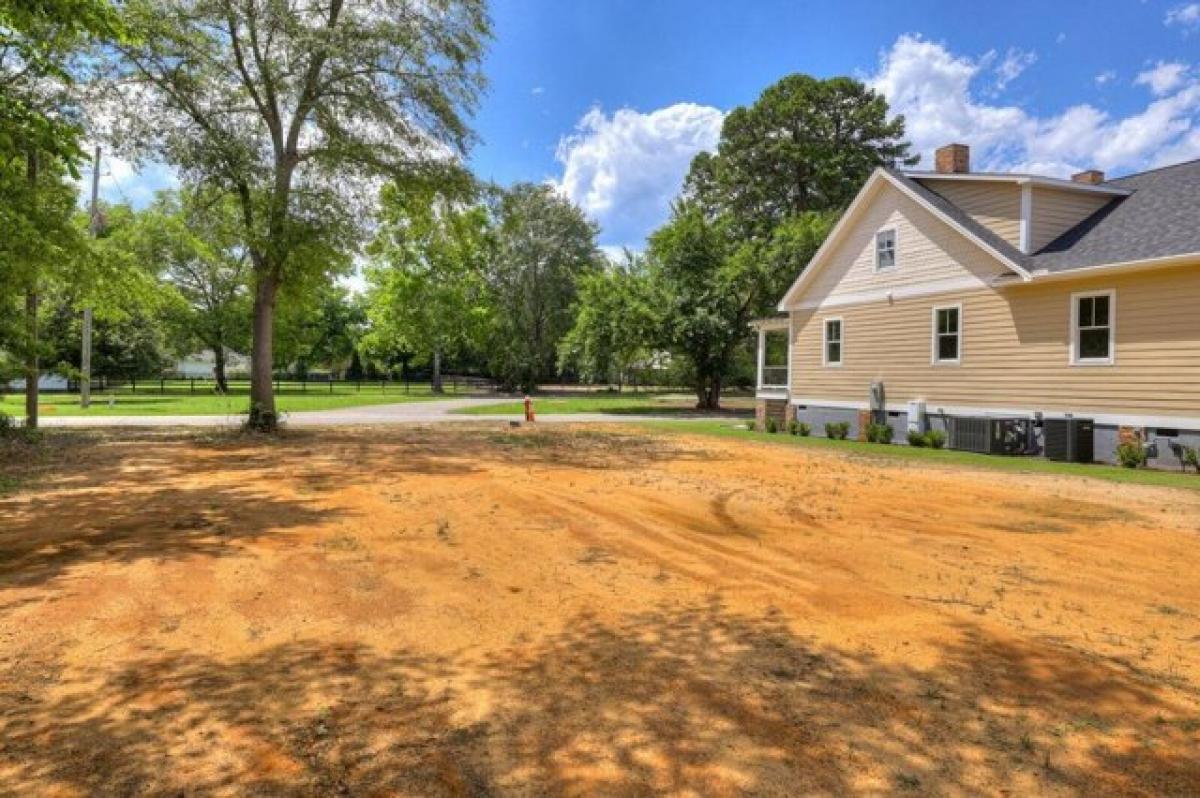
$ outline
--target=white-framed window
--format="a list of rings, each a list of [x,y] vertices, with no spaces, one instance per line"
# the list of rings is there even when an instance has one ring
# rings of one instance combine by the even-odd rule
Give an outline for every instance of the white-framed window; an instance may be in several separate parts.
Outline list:
[[[1070,363],[1074,365],[1112,365],[1115,361],[1115,327],[1116,311],[1114,290],[1075,293],[1071,295],[1070,319],[1071,329]]]
[[[962,304],[944,306],[937,306],[932,309],[932,362],[936,365],[956,365],[961,362],[962,348]]]
[[[823,363],[827,366],[841,366],[843,359],[843,320],[839,317],[825,319],[823,327],[824,332],[823,339]]]
[[[875,236],[875,265],[876,271],[884,271],[894,268],[896,264],[896,250],[897,236],[895,228],[886,228],[878,231]]]

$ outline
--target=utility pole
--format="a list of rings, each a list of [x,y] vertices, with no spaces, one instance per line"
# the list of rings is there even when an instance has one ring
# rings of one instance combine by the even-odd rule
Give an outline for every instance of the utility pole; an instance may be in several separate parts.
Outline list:
[[[81,363],[80,404],[86,410],[90,405],[93,312],[91,306],[83,309]],[[100,226],[100,219],[98,205],[98,188],[100,169],[101,148],[97,144],[93,165],[92,186],[90,212],[90,229],[93,239],[98,237]]]

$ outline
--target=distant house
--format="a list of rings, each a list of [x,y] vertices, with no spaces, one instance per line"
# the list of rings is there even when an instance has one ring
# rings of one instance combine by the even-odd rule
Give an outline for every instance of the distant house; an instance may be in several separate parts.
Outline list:
[[[1091,170],[1065,180],[1032,175],[970,172],[968,147],[956,144],[937,150],[935,172],[876,169],[779,306],[783,315],[754,323],[759,332],[758,414],[809,422],[818,435],[828,421],[846,421],[855,435],[870,419],[891,424],[902,442],[906,429],[946,428],[954,418],[1003,416],[1028,419],[1030,428],[1042,430],[1045,420],[1070,416],[1094,420],[1096,457],[1111,460],[1117,441],[1139,439],[1156,445],[1158,465],[1176,463],[1172,444],[1200,445],[1200,160],[1111,180]]]
[[[178,376],[183,378],[214,379],[215,356],[211,350],[204,350],[179,360],[175,363],[173,371]],[[235,375],[244,375],[249,372],[250,362],[248,357],[232,350],[226,349],[226,375],[232,379]]]
[[[63,392],[68,390],[69,384],[67,377],[53,373],[44,372],[39,374],[38,385],[39,392]],[[24,378],[11,379],[7,384],[7,390],[11,392],[25,391],[26,382]]]

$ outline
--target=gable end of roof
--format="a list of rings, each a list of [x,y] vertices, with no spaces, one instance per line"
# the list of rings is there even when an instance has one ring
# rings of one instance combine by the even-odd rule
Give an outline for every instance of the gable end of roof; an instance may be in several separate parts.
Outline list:
[[[965,237],[991,254],[1024,282],[1031,279],[1027,256],[978,222],[945,198],[895,169],[879,167],[873,172],[806,267],[795,280],[778,305],[779,310],[786,311],[796,304],[803,290],[824,265],[830,253],[869,202],[867,198],[881,181],[886,181]]]

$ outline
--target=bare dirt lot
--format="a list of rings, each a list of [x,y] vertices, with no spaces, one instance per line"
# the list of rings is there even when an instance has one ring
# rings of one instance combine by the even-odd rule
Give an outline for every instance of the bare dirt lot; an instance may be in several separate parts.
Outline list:
[[[292,432],[278,440],[127,433],[62,444],[21,493],[0,499],[0,793],[16,795],[258,794],[283,795],[691,794],[1200,795],[1200,493],[1065,478],[948,469],[743,442],[605,429],[502,430],[496,427]],[[32,468],[9,461],[0,472]]]

